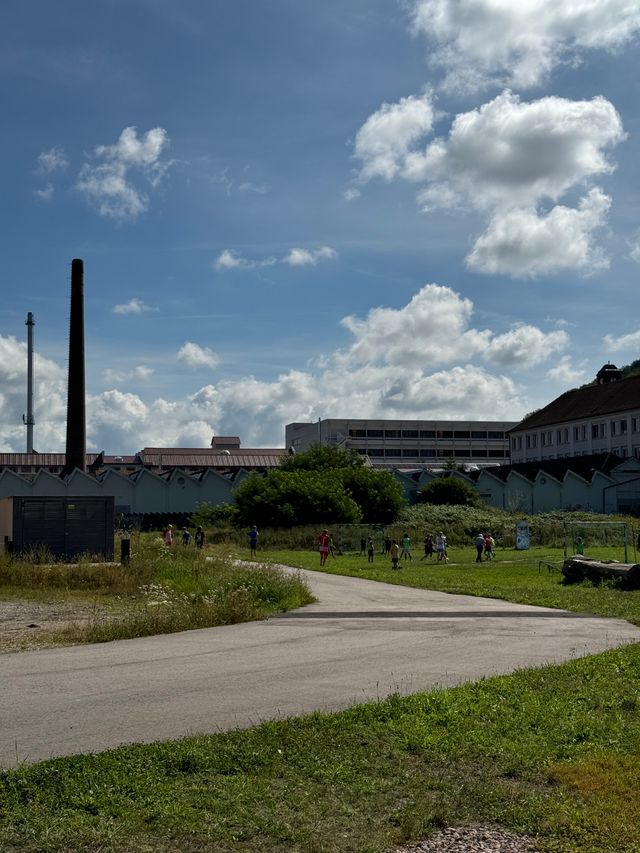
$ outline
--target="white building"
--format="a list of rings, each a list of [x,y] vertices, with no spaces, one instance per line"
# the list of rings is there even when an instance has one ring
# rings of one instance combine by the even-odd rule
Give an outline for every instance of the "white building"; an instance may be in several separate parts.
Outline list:
[[[611,364],[607,364],[597,374],[596,381],[592,384],[568,391],[540,410],[529,415],[510,431],[511,462],[517,463],[576,457],[610,452],[623,459],[631,457],[640,458],[640,375],[623,379],[620,370]]]
[[[451,459],[462,465],[466,463],[482,466],[509,463],[508,431],[517,425],[515,421],[396,420],[374,419],[326,419],[311,423],[292,423],[285,426],[285,446],[295,452],[304,452],[315,444],[326,444],[347,448],[368,456],[374,465],[391,468],[420,465],[441,466]]]

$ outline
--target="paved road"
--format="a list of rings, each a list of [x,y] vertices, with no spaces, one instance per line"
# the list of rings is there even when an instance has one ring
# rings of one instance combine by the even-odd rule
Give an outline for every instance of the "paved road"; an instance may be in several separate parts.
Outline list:
[[[303,572],[319,602],[268,621],[102,644],[0,655],[0,767],[35,762],[54,756],[104,750],[127,742],[144,742],[247,726],[269,719],[301,714],[317,709],[336,710],[394,692],[411,693],[597,652],[629,642],[640,642],[640,630],[623,621],[589,617],[495,600],[440,593],[311,572]]]

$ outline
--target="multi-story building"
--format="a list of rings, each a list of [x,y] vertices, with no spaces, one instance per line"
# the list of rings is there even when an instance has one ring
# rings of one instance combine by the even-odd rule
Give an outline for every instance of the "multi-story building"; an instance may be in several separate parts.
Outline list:
[[[435,467],[442,466],[451,459],[460,464],[472,464],[480,467],[492,464],[505,464],[509,462],[508,431],[517,424],[513,421],[394,420],[373,419],[321,419],[314,423],[292,423],[285,426],[286,447],[296,452],[305,451],[315,444],[327,444],[351,449],[368,456],[373,465],[385,467],[411,466],[418,465]]]
[[[594,383],[566,392],[543,408],[531,414],[510,431],[511,462],[516,463],[575,457],[603,453],[612,453],[621,458],[640,457],[640,375],[622,379],[621,370],[608,363],[598,373]]]

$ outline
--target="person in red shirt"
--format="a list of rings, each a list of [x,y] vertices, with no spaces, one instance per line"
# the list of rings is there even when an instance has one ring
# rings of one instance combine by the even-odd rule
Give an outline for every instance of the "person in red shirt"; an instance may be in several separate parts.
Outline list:
[[[331,538],[327,529],[325,529],[317,536],[316,541],[319,545],[320,561],[320,565],[324,566],[327,558],[330,552]]]

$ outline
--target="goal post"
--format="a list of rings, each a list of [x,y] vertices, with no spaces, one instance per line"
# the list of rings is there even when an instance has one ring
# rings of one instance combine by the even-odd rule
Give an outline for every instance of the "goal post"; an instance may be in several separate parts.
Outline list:
[[[572,521],[564,523],[564,559],[570,556],[569,551],[571,547],[571,554],[583,554],[587,557],[594,549],[613,549],[627,564],[630,549],[633,553],[635,558],[635,543],[630,525],[625,522],[603,521]]]

